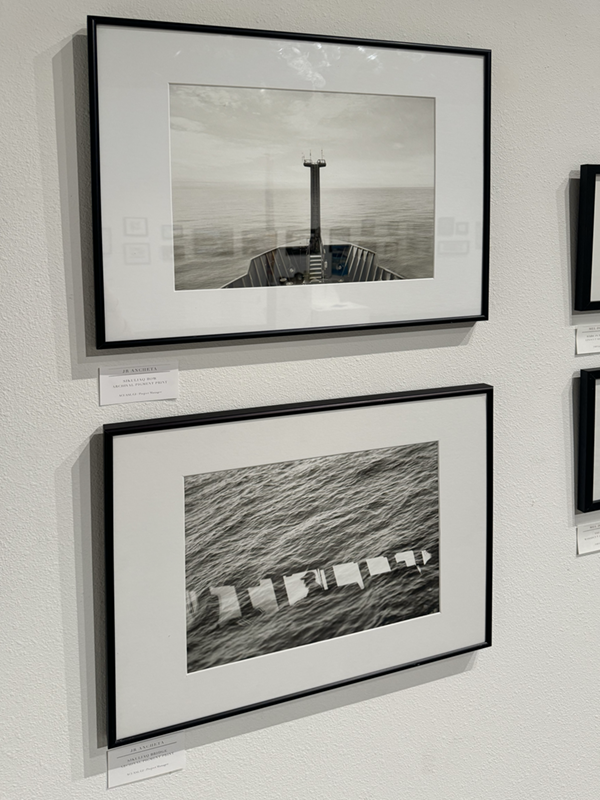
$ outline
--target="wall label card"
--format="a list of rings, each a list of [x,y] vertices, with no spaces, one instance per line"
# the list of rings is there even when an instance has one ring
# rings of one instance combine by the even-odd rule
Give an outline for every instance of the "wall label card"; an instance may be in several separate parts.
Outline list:
[[[585,524],[577,527],[577,551],[578,555],[582,555],[600,551],[600,522]]]
[[[99,367],[99,402],[101,406],[112,404],[153,401],[157,400],[174,399],[178,398],[178,362],[172,360],[154,364],[144,364],[121,367]]]
[[[576,327],[576,355],[584,354],[595,353],[600,352],[600,323],[593,325],[585,325]]]
[[[184,769],[186,759],[185,736],[182,732],[150,740],[142,741],[135,744],[114,749],[108,750],[108,789],[134,782]]]

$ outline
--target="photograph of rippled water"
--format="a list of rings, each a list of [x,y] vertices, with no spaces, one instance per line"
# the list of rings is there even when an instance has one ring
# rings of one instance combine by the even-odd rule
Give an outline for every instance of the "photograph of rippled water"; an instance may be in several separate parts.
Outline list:
[[[216,289],[247,273],[251,259],[276,248],[309,247],[311,234],[310,174],[303,160],[323,158],[326,164],[320,171],[320,238],[323,248],[345,242],[375,253],[377,265],[404,279],[434,277],[435,100],[431,98],[330,92],[171,84],[170,89],[170,126],[175,290]]]
[[[439,612],[439,519],[438,442],[415,444],[187,476],[184,480],[188,673]]]

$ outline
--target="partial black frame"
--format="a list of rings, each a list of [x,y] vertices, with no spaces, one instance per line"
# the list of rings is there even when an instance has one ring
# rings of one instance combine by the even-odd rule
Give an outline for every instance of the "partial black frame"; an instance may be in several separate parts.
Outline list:
[[[583,512],[600,510],[600,498],[594,498],[595,446],[596,415],[595,411],[596,403],[597,382],[600,381],[600,369],[594,370],[581,370],[580,374],[579,397],[579,429],[577,491],[577,509]]]
[[[594,225],[595,203],[597,176],[600,175],[600,165],[587,164],[580,167],[580,178],[577,247],[575,293],[575,310],[582,311],[591,311],[600,310],[600,300],[592,301],[591,295],[594,237]]]
[[[303,335],[356,330],[368,330],[483,321],[489,319],[489,240],[490,218],[490,151],[491,129],[491,50],[367,39],[230,27],[201,25],[97,16],[87,17],[90,112],[92,212],[95,301],[96,347],[100,349],[197,343],[207,341],[253,339],[275,336]],[[106,341],[101,206],[101,165],[98,98],[97,29],[98,25],[106,25],[229,35],[311,41],[333,44],[414,50],[475,56],[483,59],[484,78],[483,83],[483,196],[481,313],[473,316],[433,318],[405,321],[308,328],[280,329],[269,331],[254,331],[191,336],[165,337],[111,341]]]
[[[252,408],[243,410],[225,411],[110,424],[103,426],[104,442],[105,529],[106,587],[107,680],[108,722],[107,740],[109,748],[120,746],[185,729],[355,683],[489,647],[492,643],[492,558],[493,524],[492,494],[493,490],[493,387],[486,383],[444,388],[384,394]],[[113,448],[114,439],[119,436],[215,424],[279,417],[290,417],[299,414],[393,404],[423,400],[460,397],[471,395],[484,395],[486,399],[486,545],[485,640],[454,651],[444,652],[432,657],[367,674],[293,694],[198,719],[185,721],[180,724],[145,732],[139,735],[119,739],[116,730],[116,661],[115,642],[114,565]]]

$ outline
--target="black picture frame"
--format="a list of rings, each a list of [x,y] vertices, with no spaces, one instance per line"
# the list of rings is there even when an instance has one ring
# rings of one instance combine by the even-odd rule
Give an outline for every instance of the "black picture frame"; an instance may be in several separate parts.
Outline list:
[[[107,587],[108,693],[108,747],[123,745],[490,646],[492,615],[492,386],[480,384],[419,391],[392,393],[104,425]],[[395,555],[398,569],[377,551],[365,574],[401,581],[415,580],[407,598],[437,591],[435,605],[397,622],[386,621],[360,628],[353,636],[338,631],[297,646],[294,641],[280,648],[190,671],[190,627],[185,634],[186,606],[190,626],[190,585],[182,566],[188,516],[198,507],[183,505],[188,480],[227,478],[249,464],[266,465],[278,479],[290,461],[304,469],[306,453],[330,469],[332,453],[344,456],[344,473],[351,471],[347,458],[358,458],[361,478],[348,479],[353,493],[365,484],[362,458],[406,457],[408,447],[438,454],[428,480],[421,461],[413,461],[391,482],[381,473],[377,497],[414,474],[417,497],[425,484],[436,487],[438,501],[423,507],[438,539],[431,552],[419,549],[418,514],[412,507],[409,528],[401,535],[416,546]],[[373,585],[359,579],[341,580],[333,566],[339,599],[351,582],[369,590]],[[321,591],[309,613],[315,619],[334,595]],[[236,537],[236,559],[244,562],[245,532]],[[222,629],[220,616],[218,633],[206,634],[201,650],[208,652]],[[386,501],[395,520],[402,518],[402,508],[394,497]],[[202,570],[210,559],[205,547],[207,527],[199,527],[203,542]],[[312,495],[307,478],[302,478],[303,509]],[[282,570],[290,608],[293,602],[287,582],[297,573]],[[319,522],[319,541],[329,541],[328,526]],[[331,576],[327,585],[321,570],[320,589],[335,590]],[[315,571],[307,554],[301,570]],[[276,614],[293,613],[281,601]],[[244,486],[257,486],[256,479],[244,481]],[[319,485],[323,474],[319,473],[312,486]],[[211,488],[211,497],[224,496]],[[231,633],[238,636],[237,619]],[[262,613],[247,625],[264,619]]]
[[[594,293],[593,284],[594,273],[598,271],[599,267],[594,268],[594,245],[596,202],[596,188],[600,171],[600,164],[587,164],[580,166],[579,204],[577,235],[577,249],[575,295],[575,310],[582,311],[595,311],[600,310],[600,293],[597,299],[591,299]]]
[[[600,510],[600,490],[595,485],[599,477],[597,469],[596,436],[597,417],[596,413],[597,397],[597,383],[600,379],[600,369],[593,370],[581,370],[579,384],[579,418],[578,441],[577,504],[578,511],[587,512]]]
[[[197,343],[206,341],[470,322],[488,319],[489,245],[491,51],[487,50],[318,35],[93,16],[88,19],[92,168],[92,206],[95,276],[96,345],[98,349]],[[373,251],[360,245],[336,255],[321,241],[321,278],[312,276],[311,267],[287,277],[267,259],[287,258],[291,249],[279,242],[274,251],[265,250],[267,276],[262,276],[262,255],[252,257],[247,280],[267,281],[250,289],[229,289],[227,301],[219,293],[218,310],[211,290],[177,291],[167,287],[176,257],[173,243],[163,239],[166,228],[179,229],[171,217],[153,218],[143,198],[160,197],[158,204],[173,210],[166,192],[139,176],[129,179],[121,167],[140,151],[140,132],[130,131],[120,116],[124,107],[135,105],[135,93],[128,103],[112,102],[110,90],[104,91],[103,67],[118,54],[100,43],[108,30],[119,42],[124,31],[153,36],[153,57],[160,52],[160,37],[175,34],[223,38],[244,48],[250,41],[266,47],[273,39],[292,46],[302,43],[307,47],[335,47],[346,53],[364,47],[378,54],[421,54],[424,59],[466,59],[480,70],[474,96],[465,101],[466,88],[456,102],[455,121],[468,119],[473,104],[473,123],[459,122],[473,139],[468,156],[461,156],[476,177],[464,182],[464,198],[441,214],[440,192],[451,198],[458,187],[439,177],[441,158],[435,149],[435,212],[431,234],[433,277],[429,280],[391,280],[384,295],[374,284],[399,275],[374,264]],[[338,295],[327,295],[323,284],[338,255],[351,272],[351,255],[365,263],[341,288],[335,284]],[[124,45],[118,58],[134,60],[117,71],[120,81],[133,72],[139,73],[135,52]],[[252,292],[253,309],[245,322],[232,292]],[[305,285],[273,286],[271,280],[293,284],[301,274]],[[133,197],[117,211],[116,198]],[[409,70],[419,70],[419,60],[412,57]],[[165,76],[165,88],[174,80],[192,80]],[[444,136],[436,120],[435,137]],[[152,126],[146,123],[140,130],[147,135]],[[170,157],[164,146],[161,151],[163,160]],[[464,142],[464,130],[456,142]]]

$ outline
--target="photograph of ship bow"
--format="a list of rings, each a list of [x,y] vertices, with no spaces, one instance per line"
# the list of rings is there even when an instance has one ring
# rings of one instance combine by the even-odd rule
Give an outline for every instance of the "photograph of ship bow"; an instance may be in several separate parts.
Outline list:
[[[241,288],[313,284],[400,280],[404,277],[378,265],[376,252],[352,243],[323,243],[321,231],[321,217],[320,178],[321,170],[328,165],[322,154],[320,158],[313,160],[311,155],[303,160],[303,165],[310,169],[310,237],[308,246],[297,244],[270,249],[251,259],[247,273],[226,284],[222,288]]]
[[[165,247],[164,258],[173,258],[175,291],[329,285],[433,278],[434,270],[435,166],[435,102],[433,98],[262,88],[171,84],[170,89],[172,216],[172,249]]]

